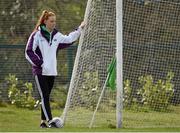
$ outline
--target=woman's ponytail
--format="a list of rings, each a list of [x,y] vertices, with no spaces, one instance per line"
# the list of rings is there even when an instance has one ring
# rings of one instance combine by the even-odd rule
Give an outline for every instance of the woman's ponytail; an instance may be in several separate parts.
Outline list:
[[[55,14],[54,13],[50,11],[44,10],[41,15],[35,27],[34,31],[38,30],[38,28],[42,23],[43,25],[45,20],[46,20],[51,16],[55,16]]]

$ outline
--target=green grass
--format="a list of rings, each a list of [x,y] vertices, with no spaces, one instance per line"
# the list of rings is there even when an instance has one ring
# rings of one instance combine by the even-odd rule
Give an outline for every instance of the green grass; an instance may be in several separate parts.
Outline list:
[[[38,110],[33,110],[23,109],[17,108],[13,106],[9,106],[5,107],[0,107],[0,132],[6,131],[9,132],[14,131],[19,132],[23,131],[24,132],[44,132],[42,131],[51,132],[78,132],[82,131],[83,132],[116,132],[120,131],[125,132],[125,131],[130,132],[128,131],[149,132],[180,132],[180,114],[179,109],[178,107],[177,112],[173,113],[152,112],[148,113],[136,112],[128,111],[124,112],[124,127],[126,128],[118,129],[114,129],[106,127],[100,128],[95,128],[91,129],[85,128],[78,128],[66,126],[64,128],[60,129],[40,129],[39,127],[40,111]],[[60,113],[60,111],[58,110],[53,110],[53,115],[57,117]],[[134,128],[139,124],[143,127],[148,127],[146,128]],[[156,126],[152,126],[156,128],[151,128],[147,126],[150,125],[158,125]],[[162,121],[157,121],[156,119],[160,119]],[[137,118],[141,118],[137,120]],[[147,117],[150,116],[152,117]],[[127,126],[130,125],[132,126]]]

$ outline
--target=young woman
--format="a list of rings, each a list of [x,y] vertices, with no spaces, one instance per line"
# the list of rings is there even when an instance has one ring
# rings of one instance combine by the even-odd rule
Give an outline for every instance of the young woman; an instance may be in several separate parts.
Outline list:
[[[55,77],[57,74],[57,60],[56,58],[57,50],[65,48],[69,46],[80,37],[81,31],[84,27],[85,26],[84,22],[82,22],[78,29],[72,32],[68,35],[64,35],[59,32],[55,29],[56,23],[56,16],[53,12],[44,10],[42,13],[33,32],[30,36],[28,40],[25,52],[26,59],[32,64],[32,72],[35,77],[35,79],[37,86],[41,99],[41,122],[40,127],[43,128],[52,127],[56,127],[55,123],[51,122],[52,118],[50,104],[49,100],[51,91],[53,87]]]

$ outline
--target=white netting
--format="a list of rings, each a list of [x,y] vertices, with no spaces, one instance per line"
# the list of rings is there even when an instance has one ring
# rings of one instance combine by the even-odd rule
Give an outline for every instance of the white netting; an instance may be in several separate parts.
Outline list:
[[[109,63],[111,62],[112,58],[115,54],[115,9],[116,11],[115,4],[115,0],[93,0],[90,2],[89,9],[87,19],[87,25],[85,31],[83,40],[79,47],[80,51],[80,55],[76,61],[78,60],[78,64],[73,71],[77,71],[76,72],[73,79],[73,84],[70,89],[73,89],[72,94],[70,98],[70,107],[68,111],[68,115],[66,123],[68,124],[72,124],[76,126],[89,126],[91,119],[103,86],[107,75],[107,68]],[[109,90],[106,90],[104,97],[97,113],[96,118],[97,120],[99,115],[99,120],[94,122],[98,124],[93,124],[96,126],[99,124],[103,125],[104,124],[111,123],[115,122],[115,99],[116,93]]]
[[[180,62],[179,64],[180,51],[180,3],[174,2],[171,0],[162,1],[164,0],[125,0],[123,4],[123,8],[124,13],[123,17],[123,36],[124,44],[123,42],[124,57],[123,55],[124,62],[123,66],[124,78],[124,105],[123,126],[126,127],[180,127],[179,123],[180,119],[179,114],[180,110],[179,106],[180,100],[179,93],[180,95],[179,83]]]
[[[125,0],[123,3],[123,59],[124,61],[123,66],[124,88],[123,102],[124,107],[123,114],[123,127],[130,127],[134,128],[139,127],[180,127],[179,121],[180,121],[179,115],[180,109],[179,104],[180,102],[179,91],[180,71],[179,72],[180,65],[179,61],[180,53],[180,4],[176,2],[157,0]],[[92,118],[93,112],[95,108],[102,89],[107,76],[107,68],[115,54],[116,48],[115,34],[116,30],[116,4],[115,0],[92,0],[89,4],[89,9],[87,14],[87,24],[83,38],[81,38],[70,87],[72,91],[71,95],[67,98],[71,101],[67,104],[69,106],[66,123],[67,125],[88,127]],[[114,127],[116,123],[116,92],[106,88],[94,121],[93,126],[107,126]]]

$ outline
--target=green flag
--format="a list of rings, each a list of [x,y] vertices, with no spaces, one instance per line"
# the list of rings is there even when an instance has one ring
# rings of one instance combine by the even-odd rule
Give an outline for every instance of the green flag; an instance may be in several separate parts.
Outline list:
[[[107,87],[110,87],[112,89],[110,90],[115,90],[116,88],[116,60],[114,57],[113,60],[112,60],[110,65],[109,66],[107,72],[108,70],[108,74],[109,76],[107,82]]]

